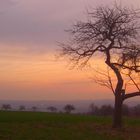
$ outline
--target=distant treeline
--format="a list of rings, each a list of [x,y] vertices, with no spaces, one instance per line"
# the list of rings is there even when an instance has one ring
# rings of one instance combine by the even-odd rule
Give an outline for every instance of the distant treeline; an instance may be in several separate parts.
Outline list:
[[[20,107],[14,108],[9,104],[3,104],[0,106],[0,110],[5,111],[40,111],[43,109],[36,107],[38,106],[33,106],[29,108],[25,108],[27,107],[23,105],[18,106]],[[65,112],[66,113],[70,113],[75,110],[75,106],[71,104],[67,104],[63,107],[63,111],[58,110],[57,107],[53,106],[50,106],[45,108],[45,112],[52,112],[57,113],[55,112],[60,113]]]
[[[100,107],[96,105],[93,103],[89,105],[89,107],[86,112],[83,113],[88,115],[105,116],[109,116],[113,115],[113,113],[114,109],[112,105],[104,105],[100,106]],[[127,106],[129,105],[123,104],[122,111],[123,115],[126,116],[140,116],[140,104],[136,105],[132,107]],[[63,113],[72,113],[75,109],[76,111],[76,107],[74,105],[70,104],[66,104],[61,111],[56,108],[58,107],[52,106],[46,107],[45,113],[46,112]],[[20,111],[40,111],[40,110],[37,106],[33,106],[30,108],[26,108],[26,106],[22,105],[20,105],[17,109],[13,109],[11,105],[9,104],[2,104],[0,107],[0,109],[6,111],[6,110],[13,111],[11,110]]]
[[[94,115],[109,116],[113,115],[114,108],[110,105],[103,105],[100,107],[96,106],[93,102],[89,107],[89,110],[88,114]],[[129,105],[123,104],[122,111],[123,115],[126,116],[140,116],[140,104],[139,104],[135,106],[131,107],[127,106]]]

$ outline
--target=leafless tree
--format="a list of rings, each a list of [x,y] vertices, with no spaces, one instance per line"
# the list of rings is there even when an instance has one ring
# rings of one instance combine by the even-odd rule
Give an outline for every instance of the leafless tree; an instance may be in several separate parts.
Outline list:
[[[89,106],[89,113],[93,115],[98,115],[99,111],[99,108],[93,103],[92,102]]]
[[[130,107],[128,105],[124,104],[123,103],[122,110],[122,114],[126,116],[129,116],[130,112]]]
[[[75,107],[73,105],[69,104],[67,104],[64,108],[64,109],[66,112],[67,113],[71,113],[71,111],[75,110]]]
[[[139,104],[133,107],[133,114],[136,116],[140,116],[140,104]]]
[[[94,62],[93,56],[97,57],[98,56],[103,56],[105,64],[111,69],[115,76],[116,80],[114,87],[112,87],[112,92],[114,93],[115,101],[114,108],[113,127],[118,128],[122,127],[122,107],[123,101],[129,98],[134,97],[140,95],[140,91],[138,86],[135,80],[130,76],[134,73],[140,73],[140,56],[139,33],[140,26],[139,17],[139,10],[131,9],[127,7],[118,6],[116,3],[113,7],[106,7],[102,6],[95,9],[87,12],[87,17],[88,17],[86,21],[79,21],[71,27],[73,28],[67,31],[71,34],[71,39],[66,43],[61,44],[61,56],[67,56],[74,66],[84,66],[93,62]],[[125,86],[125,82],[128,77],[134,85],[135,84],[137,91],[130,93],[127,92]],[[123,75],[125,75],[127,78],[125,79]]]
[[[57,110],[57,108],[53,106],[51,106],[46,109],[52,112],[56,112]]]
[[[38,108],[36,106],[32,106],[31,110],[32,108],[32,111],[37,111]]]
[[[1,110],[11,110],[12,108],[10,104],[3,104],[1,108],[3,109]]]
[[[99,111],[100,113],[99,114],[103,116],[108,116],[112,115],[113,111],[113,107],[110,105],[102,105]]]
[[[19,107],[19,111],[25,111],[26,107],[24,105],[20,105]]]

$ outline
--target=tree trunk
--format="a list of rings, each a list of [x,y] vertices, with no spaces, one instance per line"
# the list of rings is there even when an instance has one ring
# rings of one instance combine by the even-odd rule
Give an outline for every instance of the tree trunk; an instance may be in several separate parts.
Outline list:
[[[121,95],[117,94],[115,97],[114,113],[113,120],[113,128],[121,128],[122,126],[122,105],[123,101]]]

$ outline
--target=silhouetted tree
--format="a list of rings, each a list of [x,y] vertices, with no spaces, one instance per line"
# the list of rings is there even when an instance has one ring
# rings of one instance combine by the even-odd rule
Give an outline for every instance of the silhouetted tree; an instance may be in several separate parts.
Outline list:
[[[113,127],[118,128],[122,127],[122,107],[123,101],[129,98],[140,95],[140,89],[136,81],[133,77],[134,72],[136,74],[140,72],[140,56],[139,33],[140,26],[139,17],[139,11],[116,5],[112,7],[103,7],[105,6],[98,7],[92,11],[88,11],[88,21],[79,21],[68,31],[71,35],[72,38],[66,43],[61,43],[61,56],[67,56],[74,65],[75,66],[77,65],[83,67],[90,63],[94,61],[93,56],[97,56],[97,54],[104,57],[104,61],[106,65],[110,68],[116,78],[116,82],[112,85],[111,89],[114,95],[115,99],[114,112]],[[129,79],[136,87],[138,91],[130,93],[126,92],[125,83],[125,79]],[[124,76],[127,77],[128,78],[124,78]]]
[[[128,105],[124,104],[123,103],[122,110],[123,115],[128,116],[130,112],[130,109]]]
[[[10,104],[3,104],[1,108],[3,109],[1,110],[11,110],[12,108]]]
[[[57,112],[57,108],[53,106],[51,106],[46,109],[52,112]]]
[[[137,105],[133,107],[133,112],[135,116],[140,116],[140,104]]]
[[[110,105],[102,105],[99,110],[100,113],[99,114],[103,116],[109,116],[113,114],[113,107]]]
[[[19,108],[20,111],[25,111],[26,107],[24,105],[20,105]]]
[[[99,109],[93,102],[91,105],[90,103],[89,109],[89,113],[93,115],[98,115],[99,113]]]
[[[71,111],[75,110],[75,107],[73,105],[69,104],[67,104],[64,108],[65,112],[67,113],[71,113]]]
[[[32,108],[32,111],[37,111],[37,107],[36,106],[32,106],[31,110]]]

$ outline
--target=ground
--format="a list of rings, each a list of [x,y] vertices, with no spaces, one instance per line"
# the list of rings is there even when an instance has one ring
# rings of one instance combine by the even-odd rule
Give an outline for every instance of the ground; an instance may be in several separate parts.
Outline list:
[[[140,138],[140,119],[138,118],[124,118],[124,128],[120,130],[113,130],[111,127],[111,121],[112,121],[111,117],[99,117],[93,116],[79,115],[61,114],[54,113],[32,112],[13,112],[11,111],[7,112],[1,111],[0,114],[0,140],[139,140]]]

